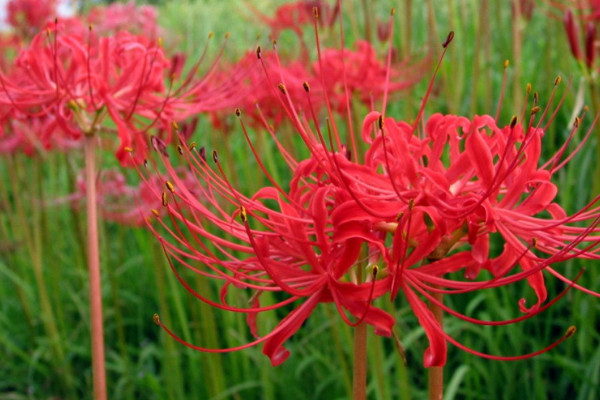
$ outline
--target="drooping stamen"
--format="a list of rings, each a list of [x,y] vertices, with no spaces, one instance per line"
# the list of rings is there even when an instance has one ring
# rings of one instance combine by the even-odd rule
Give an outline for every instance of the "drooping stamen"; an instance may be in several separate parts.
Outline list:
[[[564,341],[575,334],[576,330],[576,326],[570,326],[560,339],[542,349],[527,354],[516,356],[498,356],[480,352],[472,349],[462,344],[441,330],[441,334],[451,343],[462,350],[477,356],[488,359],[502,361],[514,361],[528,359],[547,352],[556,347]]]
[[[194,345],[179,337],[161,322],[157,314],[153,318],[154,322],[162,328],[167,334],[180,343],[195,350],[212,353],[226,353],[245,349],[264,342],[286,331],[289,326],[297,323],[296,318],[296,314],[305,315],[307,310],[313,309],[318,303],[319,297],[315,295],[310,297],[307,301],[294,310],[278,324],[276,328],[266,335],[260,338],[246,344],[234,347],[217,349],[207,348]]]
[[[465,315],[449,307],[444,303],[439,301],[426,290],[422,288],[420,283],[411,276],[407,276],[407,280],[411,283],[412,287],[418,291],[422,295],[442,309],[446,312],[464,321],[480,325],[491,326],[495,326],[510,325],[530,318],[546,310],[556,303],[570,291],[583,274],[584,270],[582,269],[575,278],[567,287],[551,300],[540,307],[536,309],[518,317],[506,320],[496,321],[482,320]]]

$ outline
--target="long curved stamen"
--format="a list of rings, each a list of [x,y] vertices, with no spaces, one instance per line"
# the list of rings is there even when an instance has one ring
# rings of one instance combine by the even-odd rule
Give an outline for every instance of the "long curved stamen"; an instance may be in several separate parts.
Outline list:
[[[424,110],[426,104],[432,91],[434,82],[440,67],[449,45],[452,41],[454,37],[454,32],[450,31],[446,39],[442,45],[443,49],[442,53],[435,68],[434,72],[430,81],[426,92],[421,103],[420,108],[414,122],[412,126],[412,133],[416,132],[417,127],[422,117]]]
[[[542,306],[519,317],[511,319],[499,321],[494,321],[482,320],[462,314],[452,309],[422,288],[418,281],[416,281],[411,277],[406,278],[413,284],[411,285],[422,295],[442,309],[446,312],[462,320],[480,325],[495,326],[507,325],[516,323],[530,318],[545,311],[565,296],[570,289],[574,288],[575,285],[585,270],[581,270],[575,278],[564,290],[551,300]]]
[[[191,344],[178,336],[161,322],[158,314],[154,314],[154,322],[164,330],[167,334],[180,343],[190,348],[200,351],[214,353],[226,353],[245,349],[264,342],[278,335],[287,328],[297,322],[294,317],[298,314],[302,315],[304,310],[314,308],[318,302],[318,297],[312,295],[310,300],[305,302],[297,308],[283,320],[278,325],[275,329],[268,334],[260,338],[246,344],[229,348],[215,349],[207,348]]]
[[[556,347],[570,337],[576,332],[575,326],[570,326],[563,335],[563,336],[553,343],[544,348],[527,354],[515,356],[498,356],[485,353],[474,350],[462,344],[444,332],[443,331],[439,332],[444,336],[446,340],[462,350],[463,350],[469,353],[483,358],[500,361],[514,361],[528,359],[547,352]]]

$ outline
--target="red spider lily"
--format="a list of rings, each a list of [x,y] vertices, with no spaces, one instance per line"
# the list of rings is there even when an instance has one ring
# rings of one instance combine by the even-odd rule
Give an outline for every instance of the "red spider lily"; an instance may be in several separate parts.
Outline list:
[[[337,4],[333,9],[325,2],[321,0],[301,0],[282,5],[277,8],[273,17],[269,17],[263,14],[250,3],[247,4],[253,13],[257,15],[264,24],[268,25],[271,29],[271,37],[277,39],[283,31],[290,30],[294,32],[301,41],[303,47],[306,47],[303,38],[305,28],[311,27],[315,8],[319,14],[326,17],[320,21],[326,20],[327,26],[331,26],[335,21],[339,8]]]
[[[92,8],[86,18],[87,22],[93,26],[96,31],[102,34],[113,34],[124,31],[155,39],[162,35],[161,34],[157,21],[158,14],[155,8],[149,5],[142,5],[138,6],[132,1],[126,3],[115,3],[105,6],[96,6]]]
[[[264,54],[260,48],[257,52],[248,52],[238,61],[234,65],[217,72],[217,81],[231,81],[231,76],[239,76],[237,87],[240,94],[238,107],[247,111],[251,119],[248,123],[253,126],[262,126],[262,117],[266,118],[277,127],[287,118],[279,110],[281,98],[286,92],[296,100],[299,108],[307,111],[308,107],[302,86],[303,81],[313,81],[311,74],[302,61],[294,61],[283,65],[277,57],[272,54]],[[231,114],[230,107],[213,112],[213,124],[217,127],[223,129],[223,113]],[[270,83],[270,78],[290,82],[289,87],[283,86],[274,89]],[[263,60],[261,65],[257,60],[257,54]],[[263,112],[255,111],[257,104]]]
[[[90,45],[91,35],[87,39],[76,33],[62,33],[59,24],[52,29],[37,35],[29,46],[21,52],[10,75],[3,75],[0,100],[3,104],[12,105],[14,116],[49,117],[54,121],[55,128],[61,130],[75,139],[96,128],[104,115],[108,114],[116,124],[123,147],[143,144],[143,137],[135,127],[134,115],[152,119],[157,118],[157,110],[165,102],[161,95],[164,91],[163,70],[169,65],[159,47],[142,38],[125,33],[112,37],[105,37],[94,40],[94,46]],[[53,135],[56,130],[48,130],[45,135]],[[43,143],[48,138],[41,136]]]
[[[124,163],[132,161],[125,153],[125,148],[135,148],[141,162],[147,147],[147,138],[145,134],[151,127],[156,126],[166,132],[165,140],[170,140],[171,121],[185,118],[191,113],[210,109],[219,100],[218,107],[223,107],[222,92],[233,93],[233,86],[209,87],[205,78],[199,79],[195,77],[200,61],[188,73],[177,88],[173,87],[172,77],[176,75],[159,44],[144,37],[121,32],[113,36],[96,37],[91,30],[84,35],[79,29],[65,32],[60,24],[54,23],[44,32],[36,35],[29,46],[21,51],[13,68],[0,76],[0,103],[10,107],[11,118],[22,120],[43,118],[47,128],[40,132],[39,140],[45,148],[49,146],[51,136],[60,135],[77,141],[82,135],[99,130],[105,118],[109,118],[114,123],[120,144],[116,157]],[[203,91],[208,98],[189,101],[197,91]],[[165,78],[171,83],[165,87]]]
[[[495,356],[469,349],[447,334],[424,300],[467,322],[484,325],[505,325],[528,319],[552,306],[563,294],[547,302],[544,273],[550,273],[567,282],[570,288],[579,286],[552,268],[551,264],[578,257],[597,260],[600,249],[600,197],[570,216],[554,201],[558,189],[551,181],[552,175],[566,164],[588,139],[591,128],[575,152],[565,155],[567,147],[578,129],[579,119],[566,144],[547,162],[540,163],[542,137],[557,111],[538,107],[536,95],[527,120],[522,116],[501,128],[492,116],[464,117],[434,114],[419,128],[432,87],[432,80],[414,122],[410,124],[385,117],[388,90],[383,90],[382,112],[372,111],[365,116],[360,136],[369,150],[359,155],[353,128],[344,142],[340,128],[334,124],[333,108],[326,90],[321,93],[329,119],[325,130],[321,125],[313,107],[311,85],[303,83],[308,111],[299,112],[287,81],[277,82],[266,69],[267,83],[273,92],[279,91],[279,107],[288,118],[311,155],[303,161],[295,160],[263,117],[263,122],[293,174],[288,191],[269,174],[250,140],[243,122],[241,126],[257,163],[271,185],[248,197],[233,188],[214,153],[215,170],[209,167],[203,152],[196,156],[182,146],[179,152],[205,185],[201,202],[187,190],[165,157],[161,157],[171,176],[161,197],[173,223],[173,227],[158,219],[171,241],[150,224],[171,260],[202,276],[223,281],[220,301],[212,300],[193,290],[171,262],[171,267],[184,287],[198,298],[220,309],[249,313],[249,326],[256,335],[256,314],[304,300],[269,333],[248,344],[228,349],[206,349],[187,343],[154,318],[175,339],[198,350],[218,352],[233,351],[265,342],[264,351],[276,365],[288,356],[280,346],[300,327],[318,303],[333,301],[345,323],[368,322],[381,333],[390,334],[390,317],[371,303],[388,292],[392,301],[402,293],[425,331],[430,343],[423,360],[426,367],[445,365],[447,341],[478,356],[501,360],[529,358],[553,348],[575,332],[571,327],[559,340],[543,349],[516,356]],[[461,294],[513,284],[525,280],[537,295],[536,305],[527,309],[524,299],[518,302],[522,316],[504,321],[482,321],[452,310],[437,299],[435,294]],[[227,302],[230,287],[252,293],[249,309],[237,307]],[[287,293],[285,301],[261,306],[258,298],[266,291]],[[489,256],[491,235],[497,236],[504,246],[499,257]],[[375,271],[364,283],[352,280],[353,274],[363,274],[366,268]],[[491,279],[480,277],[480,269],[491,271]],[[349,98],[347,75],[343,74],[345,94]],[[214,227],[226,234],[229,240],[215,234]],[[456,278],[458,270],[464,272],[466,279]],[[387,73],[389,87],[391,48]],[[353,314],[357,322],[349,320],[346,313]],[[451,33],[444,44],[444,49],[452,39]]]
[[[172,262],[172,269],[184,287],[198,298],[218,308],[230,311],[248,313],[249,327],[257,339],[245,345],[227,349],[204,349],[185,342],[164,326],[167,332],[177,340],[190,347],[211,352],[222,352],[238,350],[264,342],[263,351],[276,366],[281,363],[290,355],[281,345],[297,331],[319,303],[333,302],[344,320],[352,326],[362,322],[374,325],[376,333],[389,337],[394,320],[388,313],[372,306],[372,300],[386,293],[389,279],[376,280],[378,268],[372,266],[372,274],[365,283],[348,280],[348,272],[360,259],[362,245],[377,239],[367,236],[338,237],[330,228],[336,187],[329,183],[324,171],[319,169],[315,157],[325,157],[317,154],[297,166],[290,191],[286,193],[276,186],[263,188],[249,198],[233,188],[225,176],[215,153],[216,170],[210,168],[202,153],[191,152],[180,147],[182,155],[202,185],[199,202],[198,194],[189,190],[189,184],[182,181],[167,159],[162,158],[172,178],[166,184],[167,190],[159,195],[175,225],[172,229],[159,217],[159,222],[176,241],[169,241],[153,226],[149,225],[161,242],[170,259],[175,260],[186,268],[205,277],[223,281],[220,300],[215,301],[196,291],[187,283]],[[301,302],[269,333],[259,338],[256,323],[257,314]],[[232,288],[244,291],[252,297],[249,307],[239,307],[228,302],[228,294]],[[288,296],[276,304],[260,305],[261,294],[267,292],[283,292]],[[210,223],[234,239],[224,239],[216,235],[206,226]],[[232,215],[225,211],[225,202],[237,206]],[[195,262],[206,264],[206,269],[196,268]],[[346,313],[353,315],[357,321],[351,322]],[[271,208],[266,204],[273,201],[278,204]],[[192,235],[192,240],[183,232],[183,228]]]
[[[371,44],[364,41],[357,41],[357,50],[324,48],[321,55],[308,69],[305,65],[309,62],[302,58],[292,61],[282,60],[276,52],[265,52],[259,47],[256,53],[250,52],[229,69],[220,72],[221,80],[230,80],[232,76],[237,76],[240,103],[239,108],[246,110],[251,118],[248,122],[251,126],[262,128],[264,118],[277,127],[289,117],[280,112],[281,101],[288,96],[292,101],[297,112],[302,114],[319,113],[327,105],[335,112],[345,115],[348,104],[348,100],[351,96],[354,102],[360,102],[369,107],[382,100],[384,93],[396,93],[407,89],[417,83],[421,75],[417,70],[429,61],[427,59],[415,66],[407,60],[398,63],[392,67],[379,61]],[[214,126],[224,129],[222,112],[215,112],[213,116]],[[313,95],[309,100],[306,95],[305,82]]]
[[[9,23],[18,33],[21,38],[30,38],[45,27],[47,23],[56,17],[57,5],[55,0],[10,0],[6,6],[7,10],[7,19]]]
[[[373,100],[381,100],[384,94],[405,90],[418,82],[421,75],[418,71],[423,65],[411,65],[408,60],[395,64],[393,68],[379,61],[374,49],[370,43],[365,41],[357,41],[355,45],[356,51],[345,49],[341,50],[333,49],[324,49],[318,62],[314,63],[313,68],[316,81],[321,82],[329,96],[329,102],[342,113],[345,109],[347,93],[351,95],[354,101],[358,100],[364,104],[373,107]]]
[[[543,271],[547,271],[572,286],[579,287],[553,269],[550,264],[576,257],[598,259],[600,248],[600,209],[597,198],[583,209],[569,217],[554,200],[558,189],[549,179],[575,155],[564,156],[567,143],[548,161],[540,166],[541,144],[543,132],[539,122],[523,126],[514,122],[500,129],[491,116],[475,117],[472,121],[463,117],[436,114],[429,118],[422,135],[415,132],[414,126],[388,118],[383,121],[380,114],[373,112],[364,121],[363,136],[370,145],[363,168],[339,162],[336,168],[345,188],[353,193],[348,202],[339,205],[333,216],[334,230],[340,232],[360,224],[367,224],[375,230],[391,236],[392,245],[381,254],[388,273],[393,276],[391,290],[392,298],[400,291],[405,295],[425,328],[432,347],[425,359],[426,365],[443,365],[445,358],[445,339],[450,340],[414,291],[432,299],[428,292],[461,293],[504,285],[526,279],[538,298],[536,305],[527,309],[523,298],[518,304],[528,318],[547,307],[543,304],[547,298]],[[462,269],[468,279],[476,279],[480,268],[489,270],[494,278],[488,281],[468,283],[439,277]],[[499,234],[505,244],[502,254],[494,259],[489,254],[491,233]],[[376,138],[370,137],[374,121],[381,127]],[[480,322],[445,308],[448,312],[476,323]],[[518,265],[524,272],[507,275]],[[384,174],[372,174],[383,169]],[[541,258],[544,252],[550,257]]]

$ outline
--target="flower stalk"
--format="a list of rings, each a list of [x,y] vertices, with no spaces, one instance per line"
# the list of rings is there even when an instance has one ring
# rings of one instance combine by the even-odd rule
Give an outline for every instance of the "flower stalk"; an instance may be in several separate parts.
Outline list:
[[[87,236],[90,307],[92,346],[94,400],[107,400],[106,385],[103,322],[100,266],[99,255],[97,209],[95,152],[97,138],[92,134],[85,134],[84,143],[86,194]]]
[[[443,400],[444,382],[443,383],[444,376],[444,366],[435,366],[428,369],[429,400]],[[443,309],[435,303],[431,302],[429,307],[439,325],[442,326],[443,318]],[[441,302],[443,298],[443,293],[435,292],[431,294],[437,301]]]
[[[367,359],[367,325],[363,322],[358,325],[354,330],[354,357],[353,380],[353,400],[365,400],[366,398]]]

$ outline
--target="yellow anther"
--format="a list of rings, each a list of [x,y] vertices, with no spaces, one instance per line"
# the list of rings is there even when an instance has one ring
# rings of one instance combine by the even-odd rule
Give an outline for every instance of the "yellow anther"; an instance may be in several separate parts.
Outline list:
[[[129,152],[127,153],[131,153],[133,152],[133,148],[126,146],[125,148],[124,146],[124,151]]]
[[[172,193],[176,192],[175,191],[175,189],[173,185],[170,181],[166,181],[165,184],[168,190]]]
[[[162,192],[162,205],[165,207],[169,206],[168,205],[168,199],[167,194],[166,192]]]
[[[576,326],[570,326],[567,330],[564,337],[567,338],[571,337],[572,336],[576,333]]]
[[[244,206],[240,206],[240,217],[243,223],[247,222],[247,212],[245,207]]]
[[[152,209],[151,211],[154,216],[158,218],[160,217],[160,213],[155,209]]]
[[[283,83],[279,83],[278,86],[279,90],[285,95],[287,93],[285,85]]]
[[[160,320],[160,318],[158,314],[156,312],[153,316],[153,320],[155,324],[159,326],[161,325]]]

